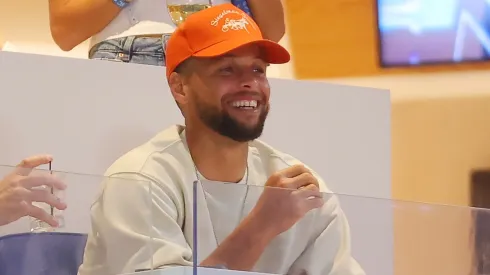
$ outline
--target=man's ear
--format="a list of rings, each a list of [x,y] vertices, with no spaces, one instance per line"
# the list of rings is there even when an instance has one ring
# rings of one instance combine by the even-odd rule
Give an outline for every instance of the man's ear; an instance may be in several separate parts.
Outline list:
[[[172,95],[177,103],[181,105],[186,105],[188,100],[188,94],[185,87],[185,80],[184,76],[176,72],[172,72],[169,77],[168,79],[169,85]]]

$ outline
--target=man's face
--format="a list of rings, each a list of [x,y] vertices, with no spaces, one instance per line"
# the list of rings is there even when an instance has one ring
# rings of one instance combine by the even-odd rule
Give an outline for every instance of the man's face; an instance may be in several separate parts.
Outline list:
[[[262,133],[264,125],[269,109],[270,88],[266,75],[267,64],[262,60],[260,49],[256,46],[251,45],[242,47],[226,55],[216,58],[196,59],[195,63],[186,85],[188,96],[188,101],[185,107],[188,118],[197,118],[208,127],[220,134],[240,142],[245,142],[258,138]]]

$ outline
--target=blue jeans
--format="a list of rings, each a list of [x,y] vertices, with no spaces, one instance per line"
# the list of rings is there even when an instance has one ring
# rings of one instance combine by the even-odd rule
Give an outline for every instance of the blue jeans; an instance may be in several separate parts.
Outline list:
[[[170,35],[166,34],[161,37],[141,37],[131,36],[118,38],[104,41],[97,44],[92,47],[89,53],[89,59],[113,61],[119,62],[143,64],[159,66],[165,66],[165,45]]]

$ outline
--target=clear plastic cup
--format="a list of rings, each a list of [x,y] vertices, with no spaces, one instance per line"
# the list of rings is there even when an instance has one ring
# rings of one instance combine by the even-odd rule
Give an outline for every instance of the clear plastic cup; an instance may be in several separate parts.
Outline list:
[[[58,226],[54,227],[43,221],[36,218],[30,217],[30,231],[34,233],[47,232],[51,232],[55,231],[60,228],[64,228],[65,224],[64,215],[64,211],[56,208],[46,203],[40,202],[33,202],[32,205],[40,208],[47,213],[53,217],[58,222]],[[41,186],[36,188],[38,190],[43,190],[52,194],[56,197],[63,203],[65,199],[65,190],[60,190],[45,186]],[[52,175],[59,178],[60,175]]]

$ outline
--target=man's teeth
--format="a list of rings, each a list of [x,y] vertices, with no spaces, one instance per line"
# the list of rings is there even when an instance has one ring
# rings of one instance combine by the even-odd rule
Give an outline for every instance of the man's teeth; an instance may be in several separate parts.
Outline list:
[[[257,101],[255,100],[239,100],[241,101],[236,101],[232,102],[232,106],[238,108],[253,109],[257,107]]]

